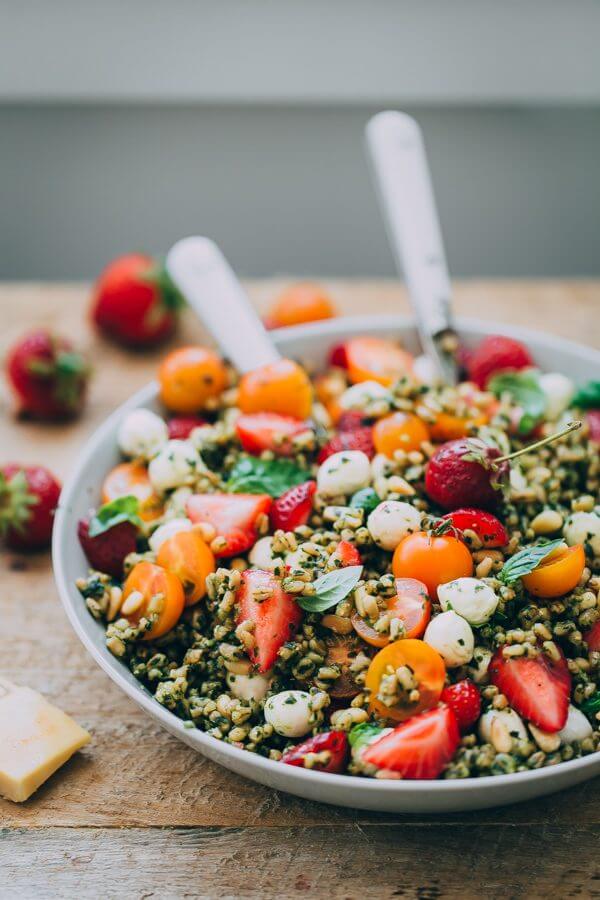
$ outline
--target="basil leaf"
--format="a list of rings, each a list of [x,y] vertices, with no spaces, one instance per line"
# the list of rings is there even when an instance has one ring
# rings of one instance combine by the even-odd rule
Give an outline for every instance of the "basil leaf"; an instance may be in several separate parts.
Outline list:
[[[367,722],[364,722],[353,727],[348,734],[348,738],[350,745],[353,750],[359,750],[366,744],[371,742],[373,738],[381,733],[383,729],[375,724]]]
[[[521,408],[522,414],[518,427],[521,433],[528,434],[543,417],[546,409],[547,400],[544,392],[540,385],[538,375],[533,369],[519,372],[509,372],[497,375],[489,382],[487,389],[493,392],[498,398],[503,394],[508,393],[515,404]]]
[[[381,503],[381,499],[377,493],[371,488],[363,488],[354,494],[350,501],[350,507],[362,509],[365,511],[365,518]]]
[[[596,691],[591,697],[581,703],[580,706],[581,711],[591,720],[593,725],[597,726],[598,722],[596,715],[600,710],[600,692]]]
[[[507,560],[497,577],[505,584],[510,585],[522,577],[530,573],[555,549],[564,544],[564,540],[560,538],[549,542],[525,548]]]
[[[571,402],[570,406],[585,409],[600,409],[600,380],[591,380],[579,388],[576,392]]]
[[[316,594],[309,596],[300,596],[297,603],[305,610],[309,612],[321,612],[337,604],[346,598],[359,582],[362,574],[363,565],[345,567],[325,574],[317,579],[313,584]]]
[[[95,537],[123,522],[129,522],[141,529],[143,523],[137,514],[139,506],[138,498],[132,495],[124,495],[100,507],[90,521],[89,526],[89,537]]]
[[[293,461],[284,459],[265,460],[250,456],[241,456],[230,471],[226,488],[228,492],[237,493],[268,494],[273,497],[277,498],[290,488],[305,482],[311,478],[309,471],[296,465]]]

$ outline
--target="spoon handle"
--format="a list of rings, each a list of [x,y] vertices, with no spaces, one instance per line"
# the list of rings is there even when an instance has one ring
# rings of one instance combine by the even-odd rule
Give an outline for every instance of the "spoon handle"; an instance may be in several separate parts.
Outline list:
[[[167,256],[166,265],[169,274],[189,304],[199,317],[216,342],[224,355],[242,374],[279,359],[280,355],[271,341],[257,313],[231,267],[216,244],[206,237],[195,236],[182,239],[171,248]]]
[[[443,337],[453,332],[451,317],[451,289],[443,243],[426,155],[420,128],[413,118],[400,112],[384,111],[374,116],[366,126],[366,142],[379,202],[398,271],[403,273],[414,310],[424,351],[435,361],[444,379],[453,383],[458,379],[453,356],[443,349]]]

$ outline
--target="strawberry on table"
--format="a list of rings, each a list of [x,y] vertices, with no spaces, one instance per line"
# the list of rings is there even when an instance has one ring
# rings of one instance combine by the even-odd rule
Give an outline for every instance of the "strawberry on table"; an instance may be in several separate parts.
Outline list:
[[[481,698],[477,686],[469,679],[464,679],[445,688],[442,692],[440,700],[445,703],[451,708],[455,715],[461,732],[467,731],[478,721],[481,710]]]
[[[350,450],[363,451],[371,460],[375,454],[375,449],[373,441],[372,430],[371,426],[362,426],[349,431],[344,431],[337,434],[322,448],[318,456],[319,465],[332,455],[341,451]]]
[[[66,418],[76,415],[83,405],[90,369],[84,357],[73,349],[71,342],[42,330],[31,333],[19,341],[10,352],[7,364],[7,374],[21,413],[48,420]]]
[[[257,539],[257,524],[260,516],[269,514],[273,498],[264,494],[195,494],[187,502],[187,514],[194,523],[207,523],[215,528],[217,539],[210,546],[217,557],[229,557],[244,553],[251,548]]]
[[[527,348],[520,341],[500,335],[491,335],[484,338],[469,358],[467,363],[469,378],[478,385],[480,389],[485,389],[492,376],[502,371],[516,371],[534,366],[534,362]]]
[[[270,513],[271,526],[273,530],[282,529],[286,531],[291,531],[307,523],[312,510],[312,499],[317,487],[315,480],[310,480],[299,485],[293,486],[273,502]]]
[[[0,534],[11,548],[19,550],[34,550],[43,549],[50,544],[55,510],[58,503],[61,487],[59,483],[48,469],[40,466],[21,466],[17,464],[10,464],[0,467]]]
[[[167,423],[168,433],[169,440],[186,440],[194,429],[207,424],[206,420],[198,416],[177,416],[169,419]]]
[[[342,731],[332,731],[317,734],[302,743],[285,751],[282,756],[281,762],[291,765],[332,773],[340,773],[344,770],[349,753],[349,746],[347,734]]]
[[[283,591],[280,580],[270,572],[258,569],[249,569],[242,573],[240,587],[238,591],[238,623],[247,622],[253,623],[253,636],[256,644],[249,651],[249,657],[261,673],[268,671],[276,661],[279,649],[295,635],[302,619],[302,611],[293,596]]]
[[[436,779],[444,768],[451,760],[458,747],[460,740],[459,728],[455,714],[448,705],[441,705],[435,708],[406,720],[391,732],[368,745],[362,753],[362,761],[375,766],[380,770],[396,773],[406,779]]]
[[[265,450],[269,450],[278,455],[287,456],[293,453],[292,439],[310,430],[306,422],[296,418],[268,412],[240,414],[235,424],[236,432],[244,450],[248,453],[258,455]]]
[[[490,681],[504,694],[515,711],[541,729],[548,732],[557,732],[563,728],[567,719],[571,687],[571,678],[566,660],[562,654],[556,662],[543,652],[533,658],[521,657],[505,658],[501,647],[494,655],[489,666]]]

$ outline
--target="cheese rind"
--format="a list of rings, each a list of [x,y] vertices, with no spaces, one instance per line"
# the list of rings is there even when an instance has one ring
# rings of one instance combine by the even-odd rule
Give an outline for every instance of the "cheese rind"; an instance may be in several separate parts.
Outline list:
[[[15,802],[24,802],[59,768],[79,749],[90,741],[90,735],[67,715],[32,689],[15,685],[0,677],[0,795]]]

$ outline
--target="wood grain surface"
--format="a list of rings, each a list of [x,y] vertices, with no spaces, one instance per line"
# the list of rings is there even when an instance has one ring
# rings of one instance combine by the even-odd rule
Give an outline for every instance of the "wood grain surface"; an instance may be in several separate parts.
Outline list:
[[[92,662],[71,630],[57,598],[48,555],[0,554],[0,674],[41,690],[92,732],[93,741],[23,806],[0,800],[0,897],[140,897],[401,897],[425,900],[449,897],[600,897],[600,779],[535,802],[476,813],[416,817],[378,814],[310,803],[258,786],[216,766],[157,727]],[[85,415],[74,424],[49,427],[14,420],[8,394],[0,394],[0,461],[42,462],[64,479],[84,440],[113,408],[152,377],[161,353],[131,354],[96,339],[85,318],[90,289],[83,285],[0,285],[0,354],[22,333],[35,326],[46,326],[71,337],[90,354],[95,371]],[[462,314],[524,324],[600,346],[600,283],[472,282],[456,286],[456,309]],[[330,282],[341,313],[406,311],[405,294],[394,283]],[[284,282],[272,280],[248,285],[252,297],[263,310]],[[187,314],[174,344],[204,339],[200,326]]]

